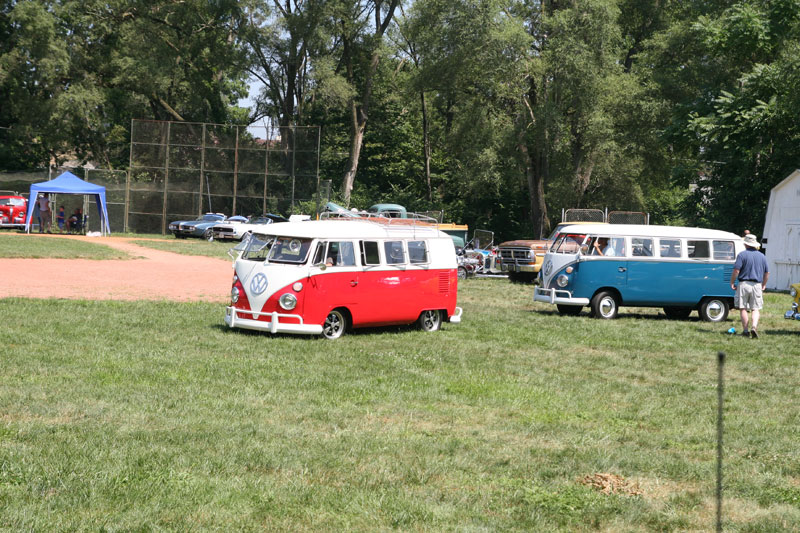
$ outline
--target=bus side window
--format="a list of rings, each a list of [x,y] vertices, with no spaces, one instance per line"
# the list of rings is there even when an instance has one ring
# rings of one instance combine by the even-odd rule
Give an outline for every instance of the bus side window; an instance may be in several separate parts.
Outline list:
[[[631,238],[632,252],[632,256],[653,256],[653,243],[652,239],[648,238]]]
[[[355,256],[353,243],[348,241],[341,241],[343,242],[331,243],[331,248],[336,247],[338,253],[337,255],[336,266],[355,266]]]
[[[394,264],[404,264],[405,260],[403,246],[403,241],[386,241],[384,244],[384,251],[387,264],[393,265]]]
[[[362,265],[366,266],[369,265],[380,265],[379,249],[377,241],[361,241],[360,244]]]
[[[610,239],[610,246],[613,251],[613,255],[619,257],[623,257],[626,255],[625,244],[625,237],[614,237]],[[606,253],[604,255],[610,255],[612,254]]]
[[[681,241],[676,239],[660,239],[659,243],[660,255],[662,257],[668,257],[677,258],[681,257]]]
[[[426,246],[426,241],[409,241],[408,244],[409,259],[410,263],[415,264],[423,264],[428,262]]]
[[[693,240],[689,240],[687,243],[688,257],[696,259],[706,259],[710,258],[709,243],[708,241]]]
[[[734,260],[735,258],[734,245],[733,241],[713,241],[713,260]]]

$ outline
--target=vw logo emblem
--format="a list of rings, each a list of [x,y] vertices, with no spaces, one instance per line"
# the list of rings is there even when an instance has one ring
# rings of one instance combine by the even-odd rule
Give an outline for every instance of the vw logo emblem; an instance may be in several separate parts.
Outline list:
[[[259,273],[251,280],[250,287],[252,294],[259,295],[265,291],[267,287],[268,283],[267,277],[263,273]]]
[[[551,273],[553,265],[552,266],[552,261],[548,260],[548,261],[545,266],[544,273],[545,276],[547,276]]]

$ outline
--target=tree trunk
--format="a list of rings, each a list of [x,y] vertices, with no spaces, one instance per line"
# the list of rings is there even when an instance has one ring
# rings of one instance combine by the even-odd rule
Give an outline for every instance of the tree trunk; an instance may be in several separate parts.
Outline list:
[[[363,143],[364,133],[368,117],[370,101],[375,77],[380,59],[380,49],[383,36],[391,21],[399,0],[391,0],[390,4],[386,11],[386,16],[382,20],[382,0],[374,0],[375,6],[374,15],[375,39],[369,65],[365,72],[364,85],[364,90],[360,100],[360,105],[353,99],[351,103],[352,124],[351,137],[351,146],[348,164],[343,180],[343,194],[345,206],[348,208],[358,166],[360,153]],[[351,43],[346,35],[343,39],[345,61],[347,65],[348,80],[354,85],[355,78],[353,72]]]
[[[547,208],[544,197],[544,186],[548,168],[547,155],[535,147],[529,148],[524,129],[518,133],[518,146],[522,156],[529,193],[530,213],[534,238],[543,239],[549,231],[550,227],[547,215]]]
[[[425,93],[422,91],[420,92],[421,102],[423,135],[423,151],[425,175],[428,193],[428,201],[432,203],[432,192],[430,162],[431,164],[431,149],[428,129],[429,129],[426,105]]]
[[[345,207],[349,207],[351,193],[353,188],[363,141],[364,132],[366,124],[366,117],[362,119],[358,107],[353,100],[351,103],[351,141],[347,169],[344,175],[343,184],[343,191]]]

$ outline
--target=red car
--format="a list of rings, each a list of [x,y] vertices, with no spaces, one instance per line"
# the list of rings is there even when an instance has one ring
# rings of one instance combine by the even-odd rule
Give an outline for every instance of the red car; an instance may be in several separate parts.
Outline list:
[[[27,201],[24,197],[16,195],[4,196],[0,194],[0,228],[17,227],[23,227],[25,223],[26,210],[27,206]]]

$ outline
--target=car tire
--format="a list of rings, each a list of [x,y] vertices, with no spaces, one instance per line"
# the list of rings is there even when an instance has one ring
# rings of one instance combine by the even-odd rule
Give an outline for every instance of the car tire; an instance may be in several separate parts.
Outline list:
[[[465,267],[458,267],[457,271],[459,280],[463,280],[467,278],[467,271]]]
[[[591,302],[592,316],[601,319],[613,319],[617,316],[619,308],[619,302],[614,293],[607,291],[600,291],[592,298]]]
[[[699,310],[700,317],[703,321],[710,322],[722,322],[726,320],[729,312],[729,303],[725,298],[710,297],[704,299],[701,304]]]
[[[676,306],[669,306],[663,308],[665,315],[670,319],[678,320],[687,319],[693,310],[694,309],[690,307]]]
[[[329,340],[334,340],[340,338],[346,330],[348,325],[348,320],[346,314],[340,309],[334,309],[327,316],[323,326],[322,336]]]
[[[209,242],[213,242],[214,238],[212,229],[210,228],[209,228],[205,230],[203,234],[203,238]]]
[[[436,331],[440,329],[442,322],[442,317],[443,313],[439,310],[427,310],[422,312],[418,320],[418,325],[423,331],[430,332]]]
[[[557,308],[560,314],[564,316],[576,316],[580,314],[582,310],[582,306],[570,305],[557,304]]]

